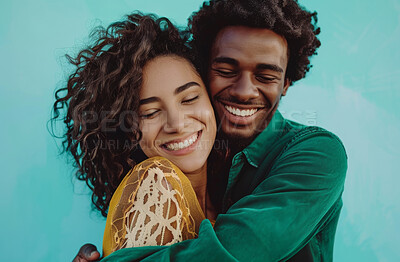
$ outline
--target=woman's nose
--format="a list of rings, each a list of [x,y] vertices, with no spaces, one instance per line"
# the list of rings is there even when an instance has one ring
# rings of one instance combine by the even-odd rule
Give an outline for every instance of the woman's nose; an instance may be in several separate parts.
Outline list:
[[[173,110],[175,111],[170,111],[166,114],[166,118],[165,123],[163,128],[166,133],[178,133],[182,132],[185,126],[185,114],[179,110]]]

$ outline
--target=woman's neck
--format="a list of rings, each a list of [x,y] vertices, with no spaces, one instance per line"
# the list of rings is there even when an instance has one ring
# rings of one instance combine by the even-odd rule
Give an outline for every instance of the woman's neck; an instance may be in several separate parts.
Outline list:
[[[206,216],[206,208],[208,204],[207,200],[206,202],[207,196],[207,165],[206,163],[203,167],[191,173],[185,173],[185,174],[191,183],[192,186],[196,194],[198,200],[202,209]]]

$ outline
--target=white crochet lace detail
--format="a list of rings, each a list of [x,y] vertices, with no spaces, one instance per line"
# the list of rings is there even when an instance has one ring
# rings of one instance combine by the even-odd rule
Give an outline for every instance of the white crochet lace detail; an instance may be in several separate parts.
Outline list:
[[[130,210],[126,214],[127,219],[125,225],[126,231],[124,247],[154,246],[157,245],[170,245],[174,243],[182,241],[182,213],[177,200],[177,192],[171,188],[162,170],[156,166],[149,169],[140,186],[135,197],[134,204]]]

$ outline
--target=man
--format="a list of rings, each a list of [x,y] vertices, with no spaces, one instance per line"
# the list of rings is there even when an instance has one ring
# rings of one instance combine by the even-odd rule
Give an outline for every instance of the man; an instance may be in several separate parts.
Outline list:
[[[189,24],[193,37],[193,47],[203,59],[200,63],[201,73],[208,83],[210,97],[217,115],[223,136],[228,139],[232,162],[221,204],[222,213],[218,217],[213,228],[208,219],[202,222],[198,238],[178,243],[168,247],[146,247],[120,250],[107,257],[105,261],[170,261],[332,261],[334,236],[342,203],[341,198],[347,166],[347,156],[339,139],[331,133],[318,127],[308,127],[284,119],[277,110],[281,97],[286,95],[288,89],[294,82],[303,78],[310,67],[309,57],[313,55],[320,44],[316,36],[320,30],[315,26],[316,14],[307,12],[294,0],[215,0],[205,4],[190,20]],[[83,247],[93,251],[88,245]],[[94,257],[100,255],[95,251]]]

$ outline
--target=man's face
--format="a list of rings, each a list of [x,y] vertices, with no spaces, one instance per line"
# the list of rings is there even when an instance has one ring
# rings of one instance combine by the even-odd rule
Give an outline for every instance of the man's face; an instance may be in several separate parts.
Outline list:
[[[284,38],[270,30],[240,26],[231,26],[223,29],[218,33],[212,48],[209,72],[209,85],[211,98],[223,132],[231,138],[236,138],[244,140],[253,139],[268,125],[278,106],[281,96],[285,95],[290,83],[285,77],[286,68],[288,60],[287,43]]]

